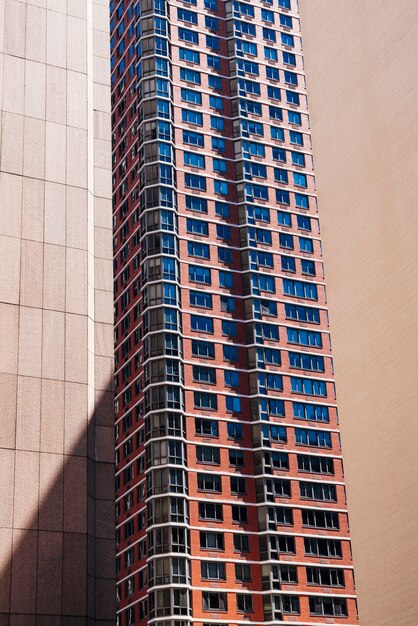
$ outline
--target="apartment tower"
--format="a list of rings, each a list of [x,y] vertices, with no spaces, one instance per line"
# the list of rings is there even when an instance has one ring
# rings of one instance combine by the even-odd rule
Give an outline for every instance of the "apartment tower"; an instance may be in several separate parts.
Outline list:
[[[9,0],[0,3],[0,487],[0,626],[110,626],[115,623],[114,518],[113,328],[110,105],[108,4],[103,0]]]
[[[118,609],[118,625],[200,626],[358,624],[336,402],[298,11],[296,0],[229,2],[221,0],[121,0],[111,2],[111,42],[113,133],[114,285],[116,325],[116,476]]]

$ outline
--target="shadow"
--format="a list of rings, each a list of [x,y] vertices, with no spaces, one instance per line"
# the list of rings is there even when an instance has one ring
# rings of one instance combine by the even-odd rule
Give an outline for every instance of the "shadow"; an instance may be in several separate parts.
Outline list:
[[[115,594],[114,441],[114,420],[113,393],[109,391],[95,392],[99,396],[92,416],[80,430],[68,452],[62,453],[7,450],[10,455],[15,455],[15,482],[12,491],[13,526],[0,523],[0,626],[114,626],[116,610]],[[38,497],[34,491],[23,494],[32,513],[19,525],[19,509],[25,506],[22,490],[17,494],[19,464],[24,466],[23,485],[37,482],[32,469],[39,464]],[[1,502],[0,507],[8,506],[7,502]]]

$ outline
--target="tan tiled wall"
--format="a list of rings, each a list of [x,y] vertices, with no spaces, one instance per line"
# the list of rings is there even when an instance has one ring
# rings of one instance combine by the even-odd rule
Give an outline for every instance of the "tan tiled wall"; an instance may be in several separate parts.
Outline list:
[[[418,468],[416,444],[418,437],[417,415],[418,275],[417,151],[418,129],[416,113],[418,97],[418,3],[414,0],[334,0],[299,0],[316,170],[336,379],[361,626],[417,626],[416,583],[418,576]]]
[[[73,626],[85,624],[114,624],[114,557],[113,403],[112,394],[113,342],[110,112],[108,6],[107,0],[0,0],[0,443],[0,626]]]

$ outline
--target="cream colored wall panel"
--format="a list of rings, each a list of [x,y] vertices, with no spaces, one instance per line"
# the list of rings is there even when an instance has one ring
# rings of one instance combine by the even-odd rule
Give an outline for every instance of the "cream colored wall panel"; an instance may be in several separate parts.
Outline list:
[[[0,500],[3,504],[0,508],[0,528],[11,528],[13,523],[13,498],[14,478],[15,450],[10,450],[0,449],[0,474],[2,478],[0,482]]]
[[[66,88],[67,78],[65,70],[63,68],[47,65],[46,68],[46,121],[62,124],[66,124]]]
[[[45,190],[45,184],[43,180],[24,178],[23,181],[22,212],[21,235],[23,239],[30,239],[34,241],[44,241],[44,212]]]
[[[63,381],[65,376],[64,365],[65,335],[65,318],[63,312],[55,311],[51,311],[44,309],[43,314],[42,362],[42,374],[43,378]]]
[[[26,5],[18,0],[8,0],[5,4],[4,25],[4,34],[3,51],[7,54],[23,57],[25,53],[25,41],[26,19]]]
[[[29,240],[22,240],[21,251],[20,295],[20,304],[35,307],[42,307],[43,295],[43,243]]]
[[[11,304],[3,303],[0,298],[0,317],[1,321],[0,334],[0,373],[17,374],[18,350],[19,309],[19,307]]]
[[[8,303],[19,304],[20,274],[21,240],[16,238],[10,237],[0,236],[0,248],[2,252],[0,256],[0,301],[4,303]]]
[[[46,180],[54,182],[66,183],[66,170],[67,166],[66,153],[67,144],[66,137],[66,127],[61,124],[57,124],[46,121],[45,168],[45,174]]]
[[[0,172],[0,235],[5,235],[11,237],[20,237],[21,229],[22,186],[22,177],[4,172]]]
[[[25,103],[24,112],[26,116],[32,117],[44,120],[46,115],[46,100],[45,96],[46,80],[46,66],[42,63],[30,60],[26,60],[25,65]]]
[[[85,188],[87,187],[88,159],[87,148],[87,132],[82,129],[67,127],[67,155],[66,159],[67,163],[67,177],[66,181],[68,185]]]
[[[67,39],[66,34],[66,18],[64,14],[51,10],[47,10],[47,62],[49,65],[53,65],[64,68],[66,67],[66,43]]]
[[[44,273],[43,296],[43,308],[50,309],[61,311],[65,311],[65,248],[61,246],[49,245],[44,245]]]
[[[67,187],[66,194],[66,246],[87,250],[87,190],[76,187]]]
[[[16,421],[11,417],[16,415],[17,399],[17,376],[8,374],[0,374],[0,387],[1,391],[0,396],[0,422],[1,426],[0,431],[0,450],[6,448],[12,449],[15,447],[16,437]],[[0,521],[0,527],[2,525]]]
[[[3,86],[2,103],[3,111],[23,115],[24,111],[25,68],[25,60],[19,57],[10,55],[4,55],[3,62]]]
[[[15,455],[15,472],[14,495],[14,515],[13,522],[14,528],[22,529],[33,528],[37,528],[38,524],[37,516],[32,515],[37,508],[39,495],[39,454],[35,452],[23,450],[16,450]]]
[[[67,71],[67,125],[83,129],[87,129],[87,84],[86,75],[79,72],[71,71]]]
[[[65,335],[65,379],[72,382],[87,383],[87,321],[86,316],[70,314],[66,314]]]
[[[34,377],[18,376],[17,395],[16,444],[16,449],[37,451],[39,449],[40,427],[41,389],[41,379]]]
[[[72,452],[78,455],[85,455],[87,446],[87,434],[86,430],[87,424],[88,390],[87,385],[77,383],[65,382],[65,403],[64,426],[64,449],[66,453]]]
[[[44,237],[45,243],[50,243],[65,246],[66,208],[66,187],[61,184],[57,184],[50,182],[45,182],[45,202],[44,225]]]
[[[24,176],[41,179],[43,180],[45,176],[45,121],[28,117],[25,117],[24,128],[24,151],[23,172]]]
[[[16,114],[4,112],[2,118],[2,132],[1,155],[1,167],[3,171],[16,174],[21,175],[23,171],[23,144],[24,122],[24,117]]]
[[[46,58],[47,11],[40,6],[36,6],[28,3],[26,8],[27,14],[26,41],[26,49],[25,51],[26,59],[30,59],[45,64]]]
[[[71,248],[67,248],[66,259],[66,311],[70,313],[75,313],[83,315],[87,313],[87,251]]]
[[[85,73],[86,71],[87,56],[86,43],[86,20],[73,17],[67,17],[67,69],[78,72]]]
[[[42,309],[19,306],[19,354],[18,373],[23,376],[30,376],[41,377],[41,356],[42,334]]]
[[[43,379],[41,393],[41,419],[40,450],[43,452],[50,452],[62,454],[64,450],[64,382],[55,380]]]

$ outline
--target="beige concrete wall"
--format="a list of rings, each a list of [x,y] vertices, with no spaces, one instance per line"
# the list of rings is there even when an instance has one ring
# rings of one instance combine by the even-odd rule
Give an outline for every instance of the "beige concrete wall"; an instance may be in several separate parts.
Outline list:
[[[110,142],[110,117],[108,0],[0,0],[0,441],[0,626],[114,624],[114,543],[112,374],[113,348],[112,261]]]
[[[318,190],[337,387],[346,475],[361,626],[413,626],[417,625],[416,604],[416,582],[418,578],[418,470],[416,444],[418,437],[417,403],[418,397],[417,357],[418,329],[417,105],[418,99],[418,3],[414,0],[299,0]]]

